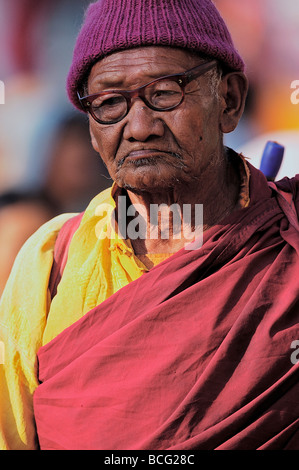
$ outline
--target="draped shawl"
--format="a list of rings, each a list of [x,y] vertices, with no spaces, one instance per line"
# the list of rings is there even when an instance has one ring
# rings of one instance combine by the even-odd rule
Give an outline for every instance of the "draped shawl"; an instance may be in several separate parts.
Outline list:
[[[262,174],[249,165],[251,202],[248,207],[234,213],[205,233],[203,246],[195,250],[181,250],[117,292],[87,313],[38,351],[40,384],[34,393],[34,410],[41,449],[123,449],[214,450],[299,449],[299,364],[294,358],[293,346],[299,338],[299,262],[298,211],[299,203],[298,178],[283,180],[271,189]]]

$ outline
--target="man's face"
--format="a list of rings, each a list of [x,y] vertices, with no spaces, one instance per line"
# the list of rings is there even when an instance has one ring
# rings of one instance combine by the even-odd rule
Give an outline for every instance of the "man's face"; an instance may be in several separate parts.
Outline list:
[[[99,124],[90,116],[90,127],[93,145],[105,163],[112,178],[119,186],[140,191],[157,192],[194,183],[203,184],[205,180],[205,171],[218,164],[221,151],[222,137],[220,126],[221,104],[211,91],[211,87],[206,74],[187,84],[185,99],[179,107],[173,110],[160,112],[149,109],[140,98],[135,98],[129,112],[122,121],[112,125]],[[88,93],[92,94],[109,89],[131,90],[141,86],[156,78],[189,70],[204,61],[182,50],[168,47],[144,47],[111,54],[93,66],[88,80]]]

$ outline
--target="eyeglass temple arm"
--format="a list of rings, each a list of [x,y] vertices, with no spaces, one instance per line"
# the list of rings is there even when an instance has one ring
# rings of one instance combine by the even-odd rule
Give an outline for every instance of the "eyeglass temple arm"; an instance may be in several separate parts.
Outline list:
[[[195,67],[186,73],[186,77],[188,80],[189,81],[202,75],[217,65],[217,60],[213,60],[200,65],[196,67]],[[200,71],[195,69],[199,69],[200,67]]]

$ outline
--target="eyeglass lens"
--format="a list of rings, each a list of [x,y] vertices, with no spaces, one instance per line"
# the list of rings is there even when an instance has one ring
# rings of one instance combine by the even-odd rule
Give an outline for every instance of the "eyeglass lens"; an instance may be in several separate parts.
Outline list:
[[[140,94],[143,98],[145,103],[150,107],[157,110],[164,110],[172,108],[180,104],[183,94],[181,87],[176,81],[168,79],[162,79],[145,86]],[[98,97],[92,102],[91,109],[96,118],[103,122],[114,122],[120,119],[126,115],[128,108],[127,99],[122,94],[114,93],[103,95]]]

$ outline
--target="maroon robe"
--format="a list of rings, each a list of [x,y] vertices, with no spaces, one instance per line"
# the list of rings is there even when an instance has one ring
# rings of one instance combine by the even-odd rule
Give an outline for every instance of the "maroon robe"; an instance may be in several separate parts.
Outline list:
[[[233,213],[220,224],[205,232],[203,247],[190,251],[183,249],[107,299],[39,350],[39,385],[33,397],[38,436],[41,449],[127,449],[176,450],[299,449],[299,364],[291,360],[293,342],[299,339],[299,244],[298,217],[286,200],[269,187],[264,176],[249,164],[251,174],[250,181],[251,202],[249,207]],[[299,177],[291,180],[285,179],[278,185],[282,190],[292,194],[299,212]]]

